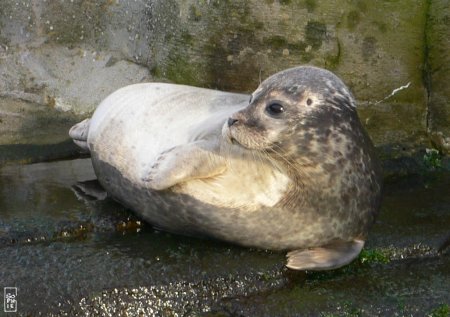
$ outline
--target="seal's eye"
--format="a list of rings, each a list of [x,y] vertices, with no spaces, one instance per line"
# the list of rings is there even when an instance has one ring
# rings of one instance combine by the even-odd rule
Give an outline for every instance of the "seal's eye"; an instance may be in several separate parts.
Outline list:
[[[266,107],[266,111],[271,115],[275,116],[279,115],[285,111],[284,107],[278,103],[271,103]]]
[[[307,101],[306,101],[308,106],[312,104],[312,100],[309,98],[308,97]]]

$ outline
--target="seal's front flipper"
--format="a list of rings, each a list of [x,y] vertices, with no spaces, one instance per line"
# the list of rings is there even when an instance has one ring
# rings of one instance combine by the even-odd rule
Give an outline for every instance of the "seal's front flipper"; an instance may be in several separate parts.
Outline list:
[[[87,143],[87,139],[89,131],[90,119],[85,119],[72,127],[69,131],[69,135],[73,140],[75,144],[76,144],[84,150],[88,151],[89,153],[89,148]]]
[[[208,140],[203,140],[174,147],[160,154],[153,166],[142,176],[142,181],[150,188],[154,190],[163,190],[180,183],[195,179],[209,178],[220,174],[224,172],[226,168],[226,163],[224,158],[218,154],[218,145]]]
[[[72,188],[75,193],[77,197],[83,200],[104,200],[108,197],[106,192],[100,184],[96,178],[95,180],[91,180],[87,181],[79,182],[72,186]]]
[[[287,262],[286,266],[291,269],[300,270],[329,270],[338,268],[350,263],[352,261],[359,255],[364,245],[364,241],[356,239],[348,242],[344,241],[338,241],[324,246],[297,250],[292,251],[287,254]]]

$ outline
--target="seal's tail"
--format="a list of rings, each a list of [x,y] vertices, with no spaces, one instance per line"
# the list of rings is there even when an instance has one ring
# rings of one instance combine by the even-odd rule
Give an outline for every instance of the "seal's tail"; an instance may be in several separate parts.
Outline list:
[[[89,147],[87,141],[88,133],[89,131],[90,119],[86,119],[82,121],[73,126],[69,131],[69,135],[73,140],[75,144],[76,144],[83,149],[89,151]]]

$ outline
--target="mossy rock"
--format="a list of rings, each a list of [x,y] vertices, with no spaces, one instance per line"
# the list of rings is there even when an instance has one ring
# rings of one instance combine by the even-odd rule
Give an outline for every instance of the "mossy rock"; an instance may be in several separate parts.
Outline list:
[[[156,0],[147,4],[131,1],[88,1],[78,2],[40,2],[33,5],[5,3],[0,4],[1,41],[8,46],[42,43],[46,45],[60,45],[87,51],[110,52],[114,61],[131,61],[147,67],[158,80],[237,92],[251,92],[267,77],[283,69],[304,64],[314,65],[332,70],[348,84],[358,101],[360,116],[376,145],[413,144],[423,148],[430,146],[430,138],[441,151],[446,151],[450,145],[449,68],[449,25],[448,0],[434,1],[342,1],[338,4],[323,0],[290,1],[272,0],[261,1],[183,0]]]
[[[426,39],[428,62],[425,69],[424,78],[428,86],[429,92],[429,120],[428,125],[435,145],[442,151],[450,153],[450,74],[450,40],[450,13],[448,9],[450,2],[445,1],[429,1],[428,17]]]
[[[197,0],[173,0],[164,7],[181,14],[177,15],[167,12],[172,29],[166,33],[162,25],[156,28],[164,33],[157,36],[169,40],[152,42],[152,50],[155,54],[153,69],[158,70],[153,75],[161,75],[172,82],[239,92],[251,92],[257,87],[260,81],[281,70],[304,64],[310,64],[329,69],[337,73],[350,87],[361,105],[360,114],[376,144],[415,142],[427,145],[427,99],[422,70],[425,56],[424,33],[428,6],[424,3],[383,1],[382,5],[369,1],[341,2],[338,10],[334,4],[322,0],[304,2],[300,1],[222,1],[212,0],[208,2]],[[397,92],[391,98],[386,98],[396,89],[409,83],[408,88]]]

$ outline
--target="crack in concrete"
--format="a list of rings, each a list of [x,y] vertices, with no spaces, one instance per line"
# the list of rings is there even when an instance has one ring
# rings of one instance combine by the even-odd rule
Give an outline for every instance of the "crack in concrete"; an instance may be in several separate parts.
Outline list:
[[[391,94],[390,94],[384,98],[380,100],[375,102],[374,104],[376,105],[382,102],[383,102],[397,94],[399,92],[410,87],[411,82],[408,82],[408,83],[404,85],[392,90]]]
[[[428,33],[429,26],[430,14],[431,0],[425,0],[425,16],[423,45],[423,54],[422,77],[422,82],[424,87],[426,91],[426,118],[425,127],[428,134],[432,133],[431,132],[431,120],[430,101],[432,85],[431,72],[431,68],[429,58],[429,51],[430,49]]]

